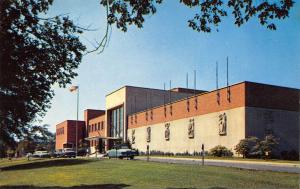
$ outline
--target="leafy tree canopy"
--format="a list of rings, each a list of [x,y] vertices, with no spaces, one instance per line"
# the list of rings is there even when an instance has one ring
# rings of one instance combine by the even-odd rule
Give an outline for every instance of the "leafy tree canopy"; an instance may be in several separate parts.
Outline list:
[[[49,107],[50,101],[54,94],[50,87],[57,82],[62,88],[71,83],[72,78],[77,75],[75,71],[82,59],[82,55],[86,48],[79,40],[79,36],[82,32],[82,29],[78,27],[66,16],[56,16],[52,18],[44,18],[53,0],[1,0],[0,3],[0,98],[0,146],[13,145],[18,137],[20,140],[35,128],[30,125],[41,116],[42,116]]]
[[[194,8],[199,11],[188,21],[188,26],[199,32],[211,32],[213,27],[218,27],[223,18],[229,15],[233,16],[235,25],[240,26],[249,21],[251,17],[257,18],[260,24],[271,30],[275,30],[276,26],[273,21],[276,19],[284,19],[289,16],[289,12],[294,3],[292,0],[263,1],[247,0],[179,0],[179,3],[190,8]],[[155,14],[157,10],[156,7],[164,2],[163,0],[101,0],[100,3],[104,6],[109,7],[108,12],[108,24],[115,24],[120,29],[126,33],[128,25],[135,25],[139,28],[142,27],[146,16],[150,14]]]

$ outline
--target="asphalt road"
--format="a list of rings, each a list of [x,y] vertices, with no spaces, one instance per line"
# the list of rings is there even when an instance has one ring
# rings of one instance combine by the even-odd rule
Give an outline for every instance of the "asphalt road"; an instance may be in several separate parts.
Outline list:
[[[222,160],[217,160],[207,159],[204,161],[204,165],[217,166],[228,167],[232,167],[246,169],[255,170],[274,171],[279,172],[300,173],[300,165],[295,164],[291,163],[284,163],[262,162],[246,161]],[[175,158],[155,157],[150,157],[149,161],[158,162],[169,163],[190,164],[202,165],[202,161],[201,159],[179,158]],[[135,157],[135,159],[146,161],[147,159],[148,158],[141,156],[137,156],[139,157]]]

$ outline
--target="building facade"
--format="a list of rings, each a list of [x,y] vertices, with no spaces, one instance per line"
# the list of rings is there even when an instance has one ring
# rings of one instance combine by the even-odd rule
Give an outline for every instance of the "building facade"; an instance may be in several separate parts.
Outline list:
[[[76,144],[76,120],[65,120],[65,121],[60,123],[56,125],[56,144],[55,148],[59,151],[65,148],[75,148]],[[85,136],[85,122],[83,121],[78,121],[77,124],[77,145],[79,145],[80,141],[83,141]]]
[[[222,145],[234,151],[234,148],[240,140],[250,136],[255,136],[261,139],[268,134],[272,134],[281,141],[278,151],[289,150],[294,150],[299,151],[299,90],[247,82],[243,82],[229,87],[194,96],[181,100],[151,109],[151,118],[147,120],[147,110],[130,115],[129,120],[134,120],[129,122],[128,130],[129,138],[133,147],[145,152],[148,144],[151,150],[155,151],[175,153],[191,153],[200,151],[203,143],[206,151],[218,145]]]
[[[169,90],[162,90],[128,86],[123,87],[111,93],[106,96],[106,110],[85,110],[85,139],[90,141],[90,148],[91,152],[95,151],[98,144],[98,150],[102,152],[109,149],[117,142],[124,142],[128,139],[133,147],[145,153],[148,145],[151,151],[156,151],[168,153],[190,153],[199,152],[203,143],[206,151],[218,145],[222,145],[234,151],[234,147],[238,144],[240,140],[250,136],[255,136],[259,138],[264,138],[267,134],[271,134],[279,139],[279,145],[278,152],[285,150],[295,150],[299,153],[299,90],[290,88],[269,85],[250,82],[243,82],[209,92],[180,88]]]

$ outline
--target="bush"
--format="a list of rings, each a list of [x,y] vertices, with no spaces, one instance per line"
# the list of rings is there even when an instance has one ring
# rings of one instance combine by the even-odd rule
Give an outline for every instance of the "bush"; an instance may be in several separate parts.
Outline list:
[[[299,160],[299,155],[296,150],[293,150],[289,151],[282,151],[281,154],[281,159],[288,160]]]
[[[247,137],[247,138],[240,140],[240,142],[234,147],[236,148],[234,148],[237,153],[242,155],[244,157],[242,158],[248,157],[251,152],[253,148],[256,144],[258,141],[259,140],[255,137]]]
[[[266,135],[264,139],[260,141],[257,141],[256,145],[253,148],[253,155],[257,155],[262,158],[268,158],[272,157],[274,151],[277,147],[278,143],[278,139],[276,138],[272,135]]]
[[[222,157],[226,156],[227,157],[231,157],[233,156],[233,152],[225,147],[226,146],[224,146],[219,145],[215,147],[210,150],[209,155],[217,157]]]

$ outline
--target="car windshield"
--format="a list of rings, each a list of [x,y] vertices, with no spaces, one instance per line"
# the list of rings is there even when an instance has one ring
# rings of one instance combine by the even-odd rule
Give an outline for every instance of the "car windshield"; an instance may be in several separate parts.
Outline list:
[[[128,145],[124,144],[120,144],[122,145],[118,145],[114,146],[114,150],[115,149],[117,148],[118,149],[129,149]]]

